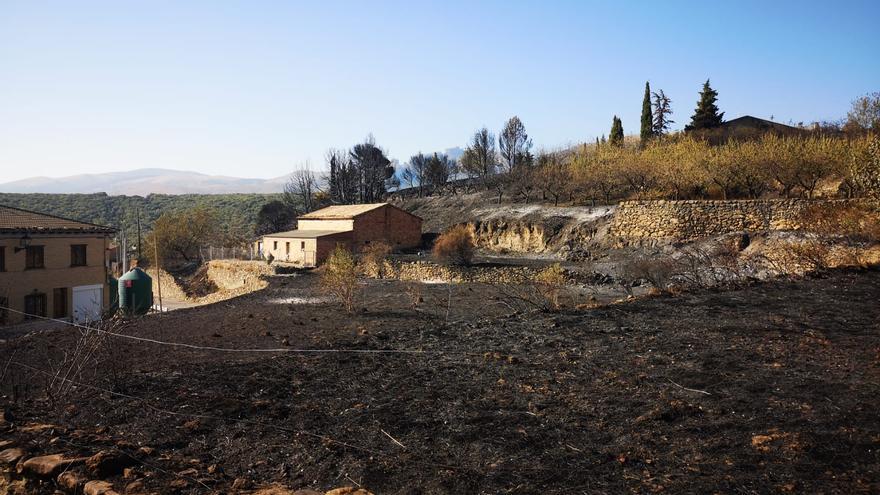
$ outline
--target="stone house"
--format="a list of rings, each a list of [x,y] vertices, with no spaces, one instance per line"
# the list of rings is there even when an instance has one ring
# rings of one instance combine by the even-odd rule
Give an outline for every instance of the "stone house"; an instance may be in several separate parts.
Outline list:
[[[265,258],[272,256],[275,260],[289,262],[307,266],[316,266],[324,261],[337,244],[341,244],[353,252],[358,252],[371,243],[384,242],[394,250],[418,247],[421,243],[422,219],[402,209],[387,203],[340,205],[327,207],[298,217],[296,230],[265,235],[257,243],[258,252]]]
[[[109,303],[108,267],[106,253],[114,229],[107,227],[0,205],[0,324],[11,324],[40,317],[67,319],[81,322],[99,318]]]

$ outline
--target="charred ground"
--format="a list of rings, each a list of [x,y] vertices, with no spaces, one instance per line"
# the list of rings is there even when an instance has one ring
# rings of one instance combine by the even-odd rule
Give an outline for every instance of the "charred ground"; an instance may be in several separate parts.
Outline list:
[[[330,303],[308,299],[315,275],[272,278],[269,289],[222,303],[145,318],[121,330],[138,337],[224,348],[389,350],[419,350],[423,353],[232,353],[117,340],[104,359],[114,362],[113,372],[86,370],[78,376],[79,386],[46,401],[46,373],[76,344],[76,330],[58,329],[8,341],[0,355],[7,367],[2,400],[13,428],[2,435],[34,452],[90,455],[102,449],[130,456],[147,492],[202,493],[229,491],[234,479],[322,489],[358,483],[376,493],[607,493],[664,491],[673,493],[868,492],[880,490],[880,417],[877,413],[880,371],[880,272],[838,272],[827,278],[769,282],[730,291],[706,291],[644,299],[582,311],[512,313],[483,285],[459,284],[447,319],[447,285],[423,285],[425,303],[417,312],[408,307],[406,283],[373,281],[363,295],[366,309],[351,316]],[[56,428],[25,432],[22,425],[47,422]],[[34,490],[52,493],[54,486],[48,482]]]

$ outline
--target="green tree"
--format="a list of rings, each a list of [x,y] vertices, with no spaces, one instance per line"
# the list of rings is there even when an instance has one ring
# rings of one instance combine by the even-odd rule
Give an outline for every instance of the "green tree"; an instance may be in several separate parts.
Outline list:
[[[654,135],[654,131],[652,115],[652,111],[651,94],[649,82],[646,82],[642,106],[640,135],[641,145],[643,148]]]
[[[615,115],[613,118],[609,139],[609,143],[614,146],[622,146],[624,141],[624,133],[621,119]]]
[[[695,111],[690,124],[684,128],[688,131],[693,130],[710,129],[715,128],[722,124],[724,112],[719,113],[719,109],[716,103],[718,95],[717,91],[711,88],[708,78],[703,87]]]

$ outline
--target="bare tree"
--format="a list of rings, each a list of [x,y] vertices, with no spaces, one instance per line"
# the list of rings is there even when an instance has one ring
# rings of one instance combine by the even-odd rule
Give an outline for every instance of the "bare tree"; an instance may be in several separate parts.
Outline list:
[[[427,169],[426,173],[427,181],[432,191],[438,190],[444,186],[455,172],[456,166],[456,161],[451,159],[445,154],[434,153],[427,163]]]
[[[407,184],[410,189],[413,189],[417,183],[416,175],[410,166],[406,166],[401,172],[401,176],[400,178],[402,182]]]
[[[316,205],[315,195],[318,191],[317,184],[317,179],[314,171],[310,170],[308,164],[293,172],[284,187],[284,201],[296,211],[306,213],[313,211]]]
[[[349,157],[348,151],[339,149],[330,149],[326,155],[326,159],[329,170],[326,182],[329,186],[329,197],[332,202],[338,204],[351,204],[357,202],[358,198],[358,186],[359,180],[357,171]]]
[[[514,115],[505,125],[499,137],[499,149],[502,160],[507,172],[511,172],[518,166],[531,164],[531,155],[530,150],[532,146],[532,142],[529,138],[524,126],[520,119]]]
[[[423,195],[424,189],[427,185],[428,165],[429,158],[420,152],[418,154],[411,156],[406,170],[410,171],[409,173],[414,181],[418,186],[418,194],[420,198]]]
[[[495,146],[495,138],[485,126],[475,132],[472,138],[471,142],[465,150],[461,160],[461,167],[469,177],[478,179],[483,183],[485,187],[489,187],[489,177],[495,173],[498,162]]]
[[[382,199],[388,189],[388,182],[394,175],[394,167],[391,162],[386,156],[384,150],[377,146],[371,134],[363,142],[355,145],[349,152],[351,162],[357,171],[359,180],[358,201],[364,203],[371,203]]]
[[[536,179],[545,195],[553,197],[554,205],[558,206],[559,200],[561,196],[572,189],[572,185],[573,179],[570,166],[564,162],[562,158],[556,153],[539,154],[538,161],[539,167]]]

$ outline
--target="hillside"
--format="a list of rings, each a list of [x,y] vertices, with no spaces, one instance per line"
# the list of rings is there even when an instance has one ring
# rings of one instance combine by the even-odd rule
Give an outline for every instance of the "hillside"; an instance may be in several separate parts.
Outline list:
[[[34,177],[0,184],[0,191],[7,193],[51,193],[90,194],[104,192],[111,195],[185,194],[278,193],[282,192],[286,177],[280,177],[271,179],[243,178],[209,175],[196,172],[153,168],[128,171],[97,174],[83,174],[65,177]]]
[[[260,207],[267,202],[279,198],[280,194],[187,194],[181,195],[151,194],[145,197],[140,196],[110,195],[106,193],[84,194],[26,194],[0,193],[0,204],[51,214],[123,229],[132,237],[136,232],[137,212],[141,211],[141,227],[144,232],[149,231],[154,220],[166,211],[179,211],[198,206],[206,207],[217,213],[227,227],[242,229],[252,233]]]

